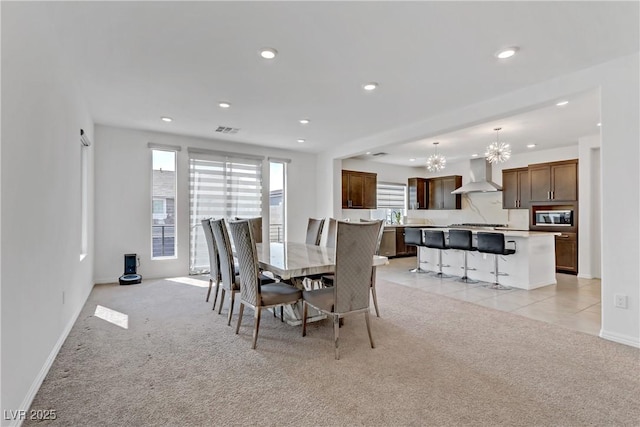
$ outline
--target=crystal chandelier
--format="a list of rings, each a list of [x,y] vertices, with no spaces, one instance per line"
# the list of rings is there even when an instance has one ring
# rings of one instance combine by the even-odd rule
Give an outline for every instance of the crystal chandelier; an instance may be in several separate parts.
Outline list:
[[[432,155],[427,159],[426,164],[427,170],[430,172],[434,172],[439,171],[445,168],[446,164],[446,158],[438,153],[438,146],[439,142],[434,142],[435,150],[435,154]]]
[[[487,160],[492,164],[496,163],[500,163],[504,162],[509,159],[511,154],[511,150],[509,144],[499,142],[499,132],[502,128],[493,128],[496,132],[496,141],[490,144],[487,148],[485,155]]]

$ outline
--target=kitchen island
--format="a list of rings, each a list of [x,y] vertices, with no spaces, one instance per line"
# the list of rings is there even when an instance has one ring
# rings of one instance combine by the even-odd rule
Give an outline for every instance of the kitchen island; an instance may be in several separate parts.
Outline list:
[[[508,274],[499,278],[500,283],[505,286],[528,290],[550,285],[556,284],[555,236],[562,233],[515,230],[504,228],[495,229],[471,229],[473,236],[473,246],[477,244],[476,233],[481,232],[495,232],[504,234],[508,249],[513,247],[515,242],[516,253],[508,256],[500,256],[499,265],[499,272]],[[494,282],[493,268],[494,264],[494,254],[487,254],[469,250],[467,261],[469,270],[467,275],[471,279],[486,282]],[[463,276],[463,250],[448,249],[442,252],[443,273],[453,276]],[[421,267],[426,270],[437,271],[438,255],[438,250],[425,247],[421,247]],[[423,232],[429,230],[442,230],[447,238],[449,228],[431,228],[422,228]]]

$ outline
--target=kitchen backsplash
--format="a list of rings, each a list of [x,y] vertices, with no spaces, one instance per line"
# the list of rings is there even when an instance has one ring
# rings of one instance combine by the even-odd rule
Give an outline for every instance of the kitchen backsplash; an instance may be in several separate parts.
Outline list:
[[[528,230],[529,218],[529,211],[525,209],[512,209],[508,210],[502,209],[502,192],[489,192],[487,193],[468,193],[462,195],[460,210],[408,210],[405,222],[419,222],[427,224],[442,225],[465,223],[481,223],[504,224],[512,228]],[[370,219],[371,215],[371,210],[358,210],[353,209],[342,211],[343,218],[350,218],[351,220]]]

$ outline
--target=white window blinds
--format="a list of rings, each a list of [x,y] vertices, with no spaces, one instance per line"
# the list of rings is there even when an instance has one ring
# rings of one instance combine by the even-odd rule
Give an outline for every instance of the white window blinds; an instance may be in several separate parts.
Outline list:
[[[190,157],[189,175],[190,189],[190,223],[191,227],[190,246],[190,274],[198,274],[209,270],[208,250],[200,221],[205,218],[257,217],[262,215],[262,160],[258,158],[244,158],[219,154],[204,154],[191,152]]]
[[[405,201],[406,185],[401,184],[378,182],[377,185],[377,208],[381,209],[404,210],[406,205]]]

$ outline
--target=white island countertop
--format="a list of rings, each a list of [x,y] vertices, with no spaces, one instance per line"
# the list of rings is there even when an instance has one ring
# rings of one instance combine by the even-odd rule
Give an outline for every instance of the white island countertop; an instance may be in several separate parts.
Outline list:
[[[563,234],[560,231],[556,232],[533,231],[505,228],[501,227],[491,228],[476,228],[454,227],[426,227],[422,226],[423,231],[436,230],[447,232],[452,229],[463,230],[470,230],[472,234],[476,234],[479,232],[492,232],[501,233],[508,237],[521,237],[525,238],[543,236],[555,236]]]

